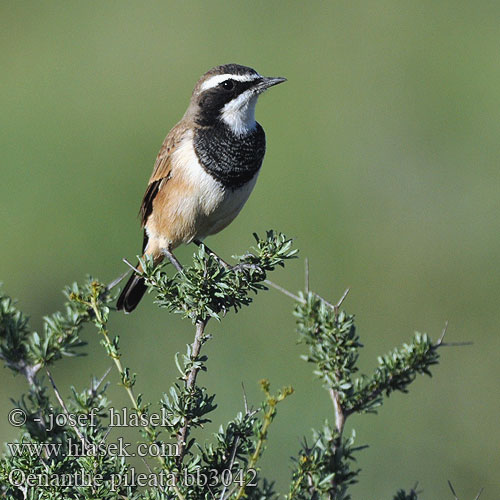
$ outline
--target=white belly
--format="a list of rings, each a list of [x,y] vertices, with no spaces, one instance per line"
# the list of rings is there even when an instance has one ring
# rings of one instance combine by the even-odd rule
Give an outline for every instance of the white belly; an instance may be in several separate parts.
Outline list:
[[[191,141],[186,141],[178,151],[177,160],[183,164],[183,172],[192,190],[180,204],[179,209],[185,216],[194,220],[195,232],[189,240],[201,239],[218,232],[225,228],[236,217],[243,207],[254,187],[258,176],[258,171],[251,180],[244,185],[235,189],[225,188],[203,169],[198,160]]]

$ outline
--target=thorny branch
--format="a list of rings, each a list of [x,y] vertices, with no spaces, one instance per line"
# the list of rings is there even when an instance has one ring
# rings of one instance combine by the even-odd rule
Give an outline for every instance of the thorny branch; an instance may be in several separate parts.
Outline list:
[[[70,415],[66,405],[60,394],[53,378],[47,367],[46,372],[52,386],[57,399],[63,410],[67,418],[68,418],[68,422],[71,422]],[[72,425],[70,424],[73,429],[84,446],[86,442],[85,438],[81,432],[76,425]]]
[[[203,343],[204,331],[209,318],[203,320],[198,319],[196,323],[196,330],[191,352],[191,359],[193,362],[197,360]],[[181,464],[185,454],[186,440],[188,433],[189,433],[190,423],[187,418],[184,424],[179,431],[177,435],[178,453],[177,460],[178,464]],[[185,386],[188,392],[194,388],[196,382],[196,378],[200,368],[199,364],[194,363],[185,382]]]

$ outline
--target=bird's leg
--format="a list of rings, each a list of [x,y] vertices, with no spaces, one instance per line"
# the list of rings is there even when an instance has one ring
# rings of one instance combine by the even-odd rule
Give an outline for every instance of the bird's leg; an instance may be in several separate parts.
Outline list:
[[[202,242],[199,240],[193,240],[193,244],[194,243],[198,246],[203,244],[205,249],[207,253],[217,260],[226,270],[230,270],[234,271],[246,269],[256,269],[257,267],[256,265],[252,264],[241,263],[233,266],[230,265]]]
[[[259,268],[259,266],[255,264],[247,263],[241,263],[235,265],[230,268],[232,271],[245,270],[258,270]]]
[[[202,245],[203,244],[205,249],[207,253],[217,260],[225,269],[229,269],[232,267],[220,257],[213,251],[202,242],[202,241],[196,239],[192,241],[198,246]]]
[[[167,247],[162,249],[163,252],[168,258],[172,264],[176,269],[179,273],[183,274],[183,267],[174,255],[171,250]]]

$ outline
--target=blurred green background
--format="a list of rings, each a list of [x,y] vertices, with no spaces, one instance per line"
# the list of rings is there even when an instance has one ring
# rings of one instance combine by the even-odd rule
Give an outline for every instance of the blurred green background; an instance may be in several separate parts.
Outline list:
[[[367,372],[375,366],[376,356],[409,339],[415,329],[437,337],[449,319],[448,341],[474,341],[471,347],[444,349],[433,379],[418,379],[408,395],[396,394],[376,416],[356,417],[347,423],[357,429],[357,443],[371,446],[359,454],[360,483],[352,489],[355,498],[388,499],[400,487],[411,488],[418,480],[424,499],[451,498],[446,481],[450,479],[461,499],[473,498],[482,486],[485,500],[500,497],[499,303],[500,81],[500,3],[467,1],[197,2],[20,2],[3,0],[0,4],[0,162],[0,279],[39,330],[42,316],[61,308],[63,286],[90,273],[107,282],[125,270],[121,257],[134,258],[142,245],[137,212],[158,148],[169,129],[183,114],[196,79],[213,65],[231,62],[252,66],[265,75],[286,76],[289,81],[260,98],[256,116],[267,132],[268,151],[257,187],[241,215],[227,230],[207,241],[224,258],[245,250],[252,242],[251,232],[274,228],[294,237],[303,257],[310,257],[312,287],[333,301],[350,285],[346,309],[355,313],[364,348],[360,364]],[[258,296],[253,306],[208,327],[216,337],[207,347],[210,371],[199,378],[216,395],[219,406],[209,432],[242,409],[242,381],[253,405],[261,401],[257,380],[267,376],[275,387],[292,383],[297,393],[282,404],[263,463],[263,473],[277,480],[278,490],[285,491],[300,437],[333,416],[329,399],[299,355],[289,299],[272,290]],[[177,376],[172,356],[193,338],[190,324],[155,308],[149,295],[132,316],[113,315],[110,329],[120,335],[126,364],[139,374],[138,389],[154,402]],[[89,357],[60,361],[53,374],[68,396],[70,383],[82,388],[93,374],[101,375],[110,364],[93,330],[84,332]],[[0,390],[0,441],[12,440],[17,432],[6,423],[10,399],[26,390],[25,381],[3,368]],[[274,274],[273,279],[294,291],[303,287],[303,258]],[[110,394],[115,407],[128,403],[112,371]],[[180,260],[188,263],[193,247],[178,249]]]

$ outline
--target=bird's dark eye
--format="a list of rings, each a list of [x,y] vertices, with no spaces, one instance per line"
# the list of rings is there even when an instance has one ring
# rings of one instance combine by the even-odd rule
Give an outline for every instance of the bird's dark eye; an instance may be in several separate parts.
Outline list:
[[[222,81],[221,85],[224,90],[229,91],[233,90],[235,86],[235,82],[232,80],[227,80],[223,82]]]

